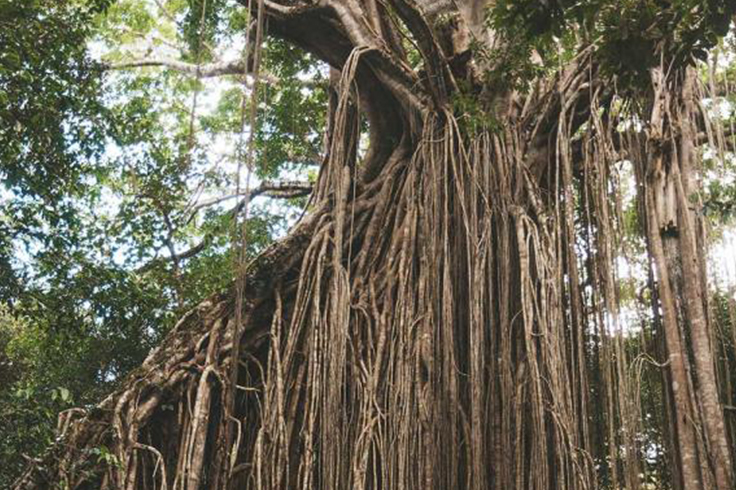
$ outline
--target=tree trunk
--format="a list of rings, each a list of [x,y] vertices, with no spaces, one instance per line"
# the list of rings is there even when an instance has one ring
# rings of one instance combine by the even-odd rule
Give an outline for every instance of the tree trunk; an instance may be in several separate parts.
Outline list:
[[[487,33],[476,16],[483,2],[462,2],[448,31],[435,30],[416,1],[326,0],[317,4],[258,2],[271,31],[339,68],[341,77],[332,98],[326,160],[315,191],[316,209],[285,238],[249,265],[241,298],[237,290],[213,297],[188,314],[123,387],[87,413],[72,412],[60,422],[61,440],[42,465],[32,465],[16,489],[41,489],[63,480],[68,488],[183,489],[275,488],[374,489],[467,488],[565,490],[597,488],[596,464],[627,467],[619,486],[638,489],[637,455],[627,402],[615,398],[629,396],[622,357],[606,354],[607,382],[597,388],[612,412],[606,452],[592,446],[587,368],[590,364],[586,314],[604,330],[607,316],[616,314],[610,232],[592,234],[587,253],[596,263],[604,301],[593,304],[582,289],[576,254],[575,172],[582,167],[603,179],[611,158],[613,120],[601,123],[590,93],[610,101],[587,52],[527,94],[508,92],[478,96],[480,122],[456,111],[451,101],[461,81],[482,94],[477,63],[462,56],[472,34]],[[668,276],[661,215],[651,212],[647,231],[656,263],[677,416],[676,427],[685,490],[699,488],[709,466],[699,451],[693,421],[701,405],[718,490],[728,488],[730,465],[716,432],[723,427],[703,313],[703,292]],[[684,277],[700,277],[684,200],[681,189],[676,220],[686,237],[679,241]],[[687,350],[677,316],[685,310],[691,330],[699,405],[693,404]],[[587,223],[609,223],[605,181],[601,180]],[[400,21],[424,60],[421,71],[410,68],[396,23]],[[360,113],[370,125],[370,150],[361,160],[356,156]],[[571,134],[589,120],[588,156],[578,159]],[[648,201],[662,202],[661,182],[647,183]],[[663,156],[646,164],[662,168]],[[676,304],[680,288],[686,306]]]
[[[714,488],[721,490],[732,488],[732,469],[722,406],[719,399],[715,373],[715,360],[711,349],[709,327],[705,312],[706,299],[703,278],[702,253],[697,252],[696,215],[691,208],[691,202],[694,165],[694,87],[696,76],[693,70],[687,70],[677,85],[680,89],[675,101],[661,71],[653,72],[655,93],[650,140],[656,146],[651,152],[653,158],[647,164],[646,200],[649,244],[656,264],[672,381],[683,485],[685,489]],[[703,442],[698,448],[697,433],[703,433]],[[689,360],[688,337],[694,363]]]

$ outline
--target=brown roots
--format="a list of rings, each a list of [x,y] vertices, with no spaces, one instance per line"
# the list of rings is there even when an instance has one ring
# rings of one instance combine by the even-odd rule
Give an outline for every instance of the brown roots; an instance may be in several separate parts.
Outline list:
[[[647,199],[662,200],[662,189],[651,184],[650,136],[616,132],[623,115],[601,115],[598,104],[611,104],[612,95],[589,80],[590,62],[584,54],[545,91],[533,94],[501,130],[467,133],[442,103],[443,91],[436,89],[432,109],[415,112],[418,96],[406,103],[401,134],[379,134],[389,142],[376,145],[362,166],[357,164],[357,105],[363,59],[382,69],[387,62],[376,49],[360,47],[345,60],[330,127],[329,157],[318,180],[315,211],[285,240],[265,252],[248,268],[243,296],[243,322],[238,349],[233,349],[236,293],[215,296],[190,312],[122,388],[91,410],[70,412],[61,420],[59,441],[43,464],[31,466],[16,489],[66,488],[212,490],[231,488],[418,489],[441,488],[566,490],[598,488],[603,480],[614,488],[641,489],[640,406],[636,380],[645,365],[625,350],[618,320],[619,294],[614,265],[623,222],[611,169],[625,151],[637,166],[640,187]],[[724,490],[731,466],[703,416],[713,407],[696,407],[694,391],[681,400],[666,400],[675,420],[686,410],[687,427],[673,427],[670,443],[689,431],[692,446],[679,449],[674,459],[694,450],[696,483],[684,482],[693,475],[673,470],[685,490],[713,484]],[[663,232],[650,212],[648,234],[657,265],[667,349],[684,358],[676,317],[656,238]],[[693,235],[680,190],[672,208],[684,234]],[[684,288],[684,316],[697,322],[697,293]],[[682,389],[702,391],[708,382],[699,366],[695,385],[686,370]],[[376,112],[368,115],[375,132],[392,126]],[[371,78],[388,84],[401,82],[401,72],[389,71],[390,76]],[[682,114],[666,123],[682,125],[693,114]],[[670,129],[663,137],[679,140],[681,134]],[[588,129],[573,137],[584,121]],[[235,384],[228,374],[236,367]],[[407,19],[416,20],[408,6]]]

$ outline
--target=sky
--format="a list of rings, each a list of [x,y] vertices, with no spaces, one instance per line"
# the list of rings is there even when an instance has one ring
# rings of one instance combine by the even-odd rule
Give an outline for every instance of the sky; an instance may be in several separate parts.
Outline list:
[[[732,225],[723,228],[722,233],[713,240],[708,251],[709,277],[713,286],[731,291],[736,299],[736,226]],[[238,167],[236,153],[237,137],[247,141],[249,135],[247,126],[243,135],[221,135],[210,141],[198,134],[199,145],[208,148],[208,162],[215,162],[232,177],[234,183],[238,178]],[[215,110],[222,95],[238,84],[233,79],[204,79],[204,87],[199,96],[197,107],[198,115],[210,114]],[[141,57],[151,53],[177,58],[178,52],[172,48],[153,41],[153,37],[163,35],[163,31],[139,39],[123,49],[131,57]],[[274,230],[277,237],[285,235],[300,213],[277,200],[259,199],[256,204],[275,214],[287,215],[286,225]],[[646,279],[646,271],[640,266],[644,260],[629,260],[620,256],[616,262],[619,278],[634,278],[643,283]],[[717,165],[703,173],[703,184],[716,180],[726,183],[736,183],[736,175],[725,166]],[[240,46],[244,45],[244,39],[235,38],[220,49],[219,57],[224,60],[237,59],[241,54]],[[715,104],[706,99],[703,104],[713,118],[732,116],[733,107],[725,101]],[[92,56],[99,60],[106,59],[114,48],[100,41],[92,41],[89,46]],[[631,170],[621,173],[624,184],[624,199],[630,201],[635,200],[636,190]],[[206,188],[196,199],[202,202],[231,193],[234,185],[227,188]],[[120,203],[120,198],[109,191],[100,212],[114,216]],[[285,180],[306,180],[306,176],[294,170],[285,170],[281,177]],[[734,62],[733,55],[719,57],[717,70],[722,70]],[[120,156],[121,149],[110,143],[106,153],[110,159]],[[0,201],[14,198],[13,194],[0,186]],[[116,251],[115,262],[124,263],[125,249]],[[155,0],[145,0],[150,11],[155,13],[158,8]],[[250,188],[258,186],[261,182],[254,174],[249,181]],[[19,261],[29,260],[26,250],[19,250]],[[243,186],[247,170],[241,168],[239,178]],[[225,201],[220,205],[224,210],[232,206],[232,201]],[[178,248],[182,250],[193,243],[178,243]],[[706,152],[705,159],[718,158],[713,154]],[[628,315],[622,315],[622,322],[627,323]],[[119,74],[113,73],[111,77],[113,82]]]

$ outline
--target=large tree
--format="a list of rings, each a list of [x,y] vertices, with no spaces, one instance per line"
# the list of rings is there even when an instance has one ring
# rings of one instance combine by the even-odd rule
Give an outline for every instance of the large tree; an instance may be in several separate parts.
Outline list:
[[[650,291],[660,362],[664,412],[660,429],[669,459],[668,486],[684,490],[733,488],[733,438],[724,419],[707,297],[701,205],[698,196],[699,145],[707,141],[720,152],[728,151],[727,137],[699,102],[722,89],[714,78],[705,86],[695,63],[726,33],[735,9],[726,1],[614,2],[355,0],[286,1],[250,0],[247,58],[236,68],[255,81],[249,121],[255,121],[263,36],[279,36],[332,66],[324,158],[308,215],[284,238],[242,268],[232,288],[205,301],[182,318],[165,340],[116,391],[95,407],[65,411],[59,422],[59,442],[18,481],[16,488],[214,489],[237,488],[456,488],[533,489],[642,488],[641,418],[619,318],[619,282],[615,265],[622,223],[614,168],[625,161],[635,169],[640,221],[652,271]],[[360,141],[365,127],[369,136],[366,151]]]

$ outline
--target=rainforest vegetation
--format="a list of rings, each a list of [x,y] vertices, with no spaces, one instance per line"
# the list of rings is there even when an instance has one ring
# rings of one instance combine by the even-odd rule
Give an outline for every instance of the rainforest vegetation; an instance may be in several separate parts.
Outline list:
[[[726,0],[0,0],[0,488],[19,490],[447,489],[498,490],[734,490],[736,473],[736,3]]]

